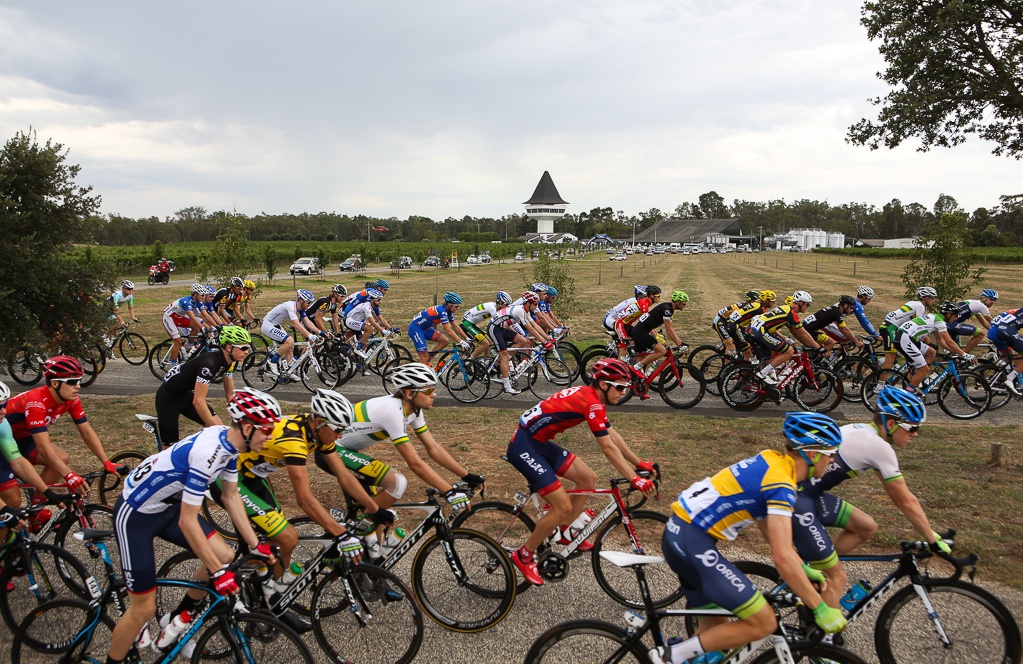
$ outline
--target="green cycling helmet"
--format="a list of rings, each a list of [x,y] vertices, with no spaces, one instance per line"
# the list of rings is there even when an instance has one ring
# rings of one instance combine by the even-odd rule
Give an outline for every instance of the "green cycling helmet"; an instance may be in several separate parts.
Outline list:
[[[676,302],[688,303],[690,299],[687,293],[681,290],[676,290],[672,292],[671,301]]]
[[[248,331],[238,326],[224,326],[219,333],[219,343],[222,345],[228,344],[235,345],[242,345],[251,344],[251,337]]]

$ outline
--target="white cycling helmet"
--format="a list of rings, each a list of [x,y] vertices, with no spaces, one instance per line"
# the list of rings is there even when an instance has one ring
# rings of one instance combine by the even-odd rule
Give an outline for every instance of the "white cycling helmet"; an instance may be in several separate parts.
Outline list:
[[[937,298],[938,294],[934,288],[925,286],[923,287],[919,287],[916,292],[917,297],[921,299],[925,297],[930,297]]]
[[[198,283],[194,283],[191,287],[190,291],[192,295],[197,295],[201,296],[205,294],[205,286]]]
[[[794,302],[803,302],[809,304],[813,303],[812,297],[809,293],[805,291],[800,290],[793,293],[793,298]]]
[[[342,429],[350,426],[355,417],[354,408],[348,399],[333,391],[322,389],[317,389],[311,400],[311,414],[324,420],[332,427],[336,429]]]
[[[389,379],[396,389],[407,389],[420,390],[429,388],[435,386],[437,382],[437,376],[433,369],[424,363],[413,362],[401,366],[394,370],[389,375]]]
[[[864,285],[858,288],[857,293],[858,295],[867,297],[873,299],[875,296],[874,290],[868,286]]]
[[[136,289],[134,284],[131,280],[126,279],[122,281],[121,288],[132,290]]]
[[[10,399],[12,394],[10,388],[4,383],[0,381],[0,401],[5,402]]]

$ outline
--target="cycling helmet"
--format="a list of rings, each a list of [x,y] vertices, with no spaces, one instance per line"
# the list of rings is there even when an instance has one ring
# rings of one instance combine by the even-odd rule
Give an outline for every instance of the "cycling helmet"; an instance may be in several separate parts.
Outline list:
[[[788,412],[783,424],[783,433],[793,448],[798,449],[806,447],[821,447],[833,453],[842,441],[842,435],[838,424],[830,417],[821,413],[803,412]]]
[[[618,383],[632,384],[635,376],[634,370],[625,362],[616,358],[606,358],[598,361],[592,366],[590,375],[593,381],[603,380]]]
[[[885,385],[877,396],[876,407],[879,414],[891,416],[907,423],[918,424],[926,421],[926,410],[923,401],[915,394],[891,385]]]
[[[192,295],[198,295],[200,296],[205,294],[205,286],[198,283],[194,283],[191,287],[190,291]]]
[[[315,300],[315,296],[310,290],[304,289],[299,289],[297,292],[297,298],[299,301],[312,302]]]
[[[229,325],[222,328],[217,339],[221,345],[227,344],[236,345],[240,345],[251,344],[251,336],[248,331],[238,326]]]
[[[934,288],[930,287],[919,287],[916,292],[917,297],[921,299],[925,297],[931,297],[935,298],[938,296],[937,292]]]
[[[871,299],[875,298],[875,294],[873,289],[865,285],[858,287],[857,294],[861,296],[865,296]]]
[[[68,379],[81,378],[84,372],[78,359],[65,355],[57,355],[46,360],[43,365],[43,375],[47,381],[55,379]]]
[[[253,290],[257,287],[256,286],[255,282],[250,280],[244,280],[243,284],[244,288]]]
[[[813,300],[811,295],[805,291],[800,290],[793,293],[793,298],[794,302],[801,302],[811,304]]]
[[[791,307],[794,303],[794,298],[790,295],[785,297],[784,304]]]
[[[947,317],[954,314],[958,312],[958,307],[956,303],[949,301],[944,301],[939,306],[939,311],[942,315]]]
[[[553,286],[547,286],[547,296],[553,298],[558,296],[558,292],[556,288]]]
[[[12,394],[10,388],[4,383],[0,381],[0,401],[6,404],[6,402],[10,399]]]
[[[336,295],[347,296],[348,292],[346,287],[342,284],[334,284],[332,287],[332,293]]]
[[[274,397],[264,392],[250,388],[240,388],[235,390],[234,394],[227,404],[227,411],[235,422],[244,420],[259,426],[266,426],[275,424],[281,419],[282,415],[280,406]]]
[[[216,293],[216,289],[209,285],[204,285],[205,291],[205,295],[210,296],[215,295]]]
[[[381,300],[383,296],[383,292],[375,288],[371,288],[366,291],[369,300]]]
[[[760,292],[755,290],[748,290],[744,295],[744,299],[748,302],[756,301],[760,299]]]
[[[648,285],[646,291],[647,296],[662,294],[662,290],[659,286],[655,285]]]
[[[532,284],[531,289],[535,292],[539,294],[544,294],[548,293],[549,287],[545,284],[541,282],[537,282]]]
[[[232,277],[230,281],[230,286],[240,288],[244,286],[244,280],[240,277]]]
[[[983,289],[981,292],[981,297],[990,298],[994,300],[997,300],[999,296],[997,291],[993,289]]]
[[[324,420],[332,427],[336,429],[343,429],[351,425],[355,418],[354,408],[348,399],[334,391],[322,389],[317,389],[311,400],[311,414]]]
[[[135,286],[133,282],[127,279],[124,279],[121,284],[121,288],[132,290],[134,290]]]
[[[676,302],[688,303],[690,299],[687,293],[683,291],[679,290],[675,290],[672,294],[671,299],[673,302],[678,301]]]
[[[761,302],[772,301],[776,301],[777,297],[776,293],[773,290],[766,289],[759,292],[759,299]]]
[[[531,291],[525,291],[522,296],[523,303],[533,303],[535,304],[539,302],[539,298],[537,294]]]
[[[381,278],[374,282],[374,286],[379,289],[389,289],[391,284],[386,280]]]
[[[644,285],[635,285],[634,288],[634,296],[638,298],[647,295],[647,287]]]
[[[366,281],[364,285],[365,289],[371,289],[376,287],[376,282],[374,281]]]
[[[462,305],[462,298],[458,294],[454,292],[449,291],[444,294],[444,304]]]
[[[496,303],[503,306],[509,306],[512,302],[512,298],[507,292],[503,291],[498,291],[496,295]]]
[[[838,303],[850,306],[854,306],[856,302],[855,298],[850,295],[842,294],[839,299]]]
[[[437,376],[433,369],[426,364],[415,362],[399,366],[387,376],[396,389],[409,389],[418,390],[427,389],[436,385],[437,381]]]

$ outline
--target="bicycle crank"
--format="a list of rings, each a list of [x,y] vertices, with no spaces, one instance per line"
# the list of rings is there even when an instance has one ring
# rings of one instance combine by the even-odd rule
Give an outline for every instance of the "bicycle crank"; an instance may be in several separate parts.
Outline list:
[[[548,581],[557,582],[563,581],[568,576],[569,568],[568,560],[560,554],[551,551],[547,551],[539,555],[537,562],[538,571],[543,578]]]

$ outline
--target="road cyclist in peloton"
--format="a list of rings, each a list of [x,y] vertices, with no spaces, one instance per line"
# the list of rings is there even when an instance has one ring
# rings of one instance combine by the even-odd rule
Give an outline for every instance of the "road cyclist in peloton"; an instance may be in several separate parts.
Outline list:
[[[196,282],[190,289],[190,294],[174,301],[165,308],[162,320],[164,327],[172,341],[169,364],[174,365],[178,360],[183,342],[182,333],[195,337],[208,327],[207,323],[199,317],[199,308],[204,305],[206,287]]]
[[[1007,373],[1004,386],[1017,396],[1023,396],[1018,385],[1019,377],[1023,372],[1023,337],[1020,333],[1020,329],[1023,325],[1023,308],[1018,308],[1000,313],[993,318],[987,336],[988,340],[992,342],[999,354],[1007,354],[1010,348],[1016,355],[1011,370]]]
[[[307,317],[307,309],[316,298],[308,289],[299,289],[296,293],[296,299],[281,303],[268,312],[262,321],[261,332],[279,345],[271,354],[266,365],[271,375],[282,376],[286,374],[294,355],[294,343],[289,333],[282,326],[288,323],[298,333],[312,342],[314,338],[320,336],[320,332]],[[284,369],[278,363],[283,357]]]
[[[953,341],[960,345],[960,337],[969,337],[969,340],[963,348],[965,352],[972,353],[975,348],[987,335],[990,328],[991,318],[990,307],[994,306],[998,298],[998,292],[992,289],[983,289],[979,300],[969,299],[956,303],[955,308],[946,308],[947,314],[945,318],[949,334]],[[978,325],[973,325],[968,322],[971,318],[975,318]]]
[[[342,312],[341,305],[348,293],[347,288],[342,284],[333,284],[331,291],[328,295],[318,298],[314,301],[307,311],[307,317],[311,320],[318,330],[336,335],[341,334]],[[330,314],[331,330],[327,330],[324,320],[325,314]]]
[[[813,583],[827,590],[826,576],[804,564],[793,547],[793,517],[797,502],[796,483],[806,479],[813,465],[810,456],[832,455],[842,442],[840,427],[829,417],[818,413],[788,412],[782,426],[786,442],[784,451],[769,449],[732,465],[684,489],[671,506],[673,514],[666,525],[661,548],[668,564],[678,576],[690,608],[721,608],[731,611],[737,619],[702,617],[696,634],[685,640],[670,639],[670,663],[711,664],[723,660],[723,653],[771,634],[777,627],[777,617],[753,582],[718,550],[718,541],[734,540],[745,527],[755,524],[770,545],[775,568],[797,596],[812,610],[816,624],[828,635],[843,630],[847,621],[840,610],[825,602]]]
[[[129,317],[132,322],[139,322],[139,318],[135,315],[134,306],[133,291],[135,287],[132,281],[126,279],[121,282],[120,288],[112,292],[107,299],[112,309],[109,321],[111,325],[108,330],[106,338],[107,348],[111,348],[116,338],[116,334],[119,328],[129,325],[119,313],[122,305],[127,307]]]
[[[213,301],[217,290],[208,285],[203,285],[204,289],[201,306],[197,310],[201,318],[209,325],[213,327],[217,327],[225,324],[225,322],[218,314]]]
[[[882,365],[882,369],[889,369],[894,365],[896,351],[895,342],[896,332],[901,325],[916,317],[923,316],[936,300],[938,294],[934,288],[927,286],[922,286],[916,289],[917,300],[912,300],[907,302],[899,308],[888,313],[879,329],[885,355]]]
[[[512,304],[511,295],[504,291],[497,291],[494,301],[481,303],[466,311],[463,316],[460,326],[465,334],[475,342],[476,346],[472,353],[472,357],[479,357],[490,350],[491,344],[487,335],[483,330],[488,326],[491,318],[496,315],[499,310]]]
[[[354,342],[354,353],[364,359],[367,355],[366,347],[370,336],[377,333],[387,337],[392,331],[382,326],[375,313],[377,306],[383,297],[383,293],[375,288],[368,288],[367,293],[367,299],[347,309],[347,313],[345,317],[345,330],[346,338],[351,338]]]
[[[938,346],[966,361],[977,364],[976,356],[964,352],[949,336],[944,318],[944,311],[955,310],[956,305],[950,302],[941,305],[942,313],[934,314],[927,313],[904,322],[895,332],[894,346],[913,368],[913,372],[909,377],[909,391],[916,390],[931,372],[930,365],[936,355],[936,348],[929,343],[932,334]]]
[[[619,313],[614,323],[614,331],[616,336],[619,359],[626,359],[628,355],[628,340],[632,338],[632,327],[637,319],[659,303],[662,291],[659,286],[651,284],[646,287],[646,296],[638,297],[635,302]]]
[[[425,412],[433,408],[437,378],[435,372],[426,364],[415,362],[399,366],[390,376],[395,392],[354,404],[354,419],[336,443],[337,454],[345,468],[355,476],[380,508],[388,509],[405,494],[409,481],[403,474],[369,454],[369,447],[389,439],[410,470],[428,485],[440,491],[455,512],[469,507],[469,496],[456,489],[425,461],[419,455],[411,443],[407,428],[411,429],[431,460],[458,477],[474,489],[485,487],[485,478],[470,472],[455,460],[447,450],[437,442],[426,423]],[[372,522],[360,523],[359,535],[363,536],[370,559],[374,560],[381,555]],[[337,474],[337,464],[330,465],[326,455],[317,450],[314,455],[316,465],[326,472]]]
[[[506,454],[508,461],[527,481],[531,492],[539,494],[551,508],[538,522],[527,540],[511,557],[525,579],[535,585],[543,585],[535,557],[536,550],[554,530],[560,528],[562,537],[559,543],[568,544],[590,519],[583,512],[587,495],[569,496],[559,477],[573,482],[576,489],[595,489],[597,474],[573,453],[555,443],[554,438],[561,432],[585,422],[613,468],[631,481],[632,487],[649,495],[656,492],[655,480],[638,475],[640,471],[654,472],[654,464],[640,459],[629,447],[608,420],[606,408],[617,403],[640,377],[627,363],[616,358],[606,358],[593,363],[590,385],[576,386],[561,390],[523,413],[509,443]],[[592,549],[592,544],[585,542],[578,549],[584,551]]]
[[[754,358],[752,348],[749,343],[746,330],[752,319],[766,313],[774,308],[777,296],[775,292],[768,288],[759,292],[755,300],[744,306],[740,307],[731,313],[724,322],[726,332],[734,342],[737,350],[745,360],[759,362],[759,358]],[[786,301],[786,305],[791,307],[791,303]]]
[[[874,290],[867,285],[861,285],[857,290],[853,312],[858,322],[867,335],[876,338],[880,335],[870,322],[865,312],[865,308],[875,296]]]
[[[680,346],[684,343],[674,329],[671,320],[674,313],[683,310],[689,302],[689,297],[687,293],[681,290],[676,290],[672,293],[670,301],[657,304],[636,320],[632,330],[632,337],[635,345],[634,350],[637,356],[642,355],[633,367],[636,371],[644,374],[659,360],[667,354],[667,348],[655,338],[654,334],[663,325],[665,333],[675,346]]]
[[[487,332],[488,339],[498,353],[501,379],[505,393],[514,395],[522,392],[512,386],[510,380],[510,359],[509,346],[523,348],[528,347],[529,341],[526,337],[527,332],[548,350],[554,348],[554,343],[531,318],[531,314],[539,304],[539,296],[534,291],[525,291],[522,296],[522,304],[512,304],[499,310],[490,320]]]
[[[762,360],[766,360],[757,375],[768,385],[776,385],[782,378],[774,371],[793,357],[795,349],[779,331],[781,327],[788,327],[799,341],[813,349],[820,349],[820,344],[805,330],[799,316],[807,311],[813,299],[808,292],[800,290],[793,293],[793,304],[777,306],[761,315],[754,317],[746,331],[746,336],[757,350],[757,354]],[[775,353],[774,357],[770,357],[770,353]]]
[[[850,343],[859,349],[865,345],[858,339],[844,322],[844,318],[853,313],[855,309],[856,299],[850,295],[841,295],[837,302],[803,318],[803,326],[806,331],[815,337],[816,341],[829,351],[833,349],[836,343],[840,341]]]
[[[414,315],[408,327],[407,332],[421,363],[430,365],[430,352],[428,342],[435,341],[432,353],[436,354],[453,342],[458,344],[461,350],[468,353],[472,350],[472,342],[460,326],[453,324],[455,314],[462,303],[462,297],[456,292],[449,291],[444,294],[442,303],[420,311]],[[443,331],[437,329],[439,325]]]
[[[257,390],[239,388],[226,405],[232,424],[208,427],[141,462],[125,480],[123,490],[114,508],[114,524],[125,581],[130,594],[130,605],[113,630],[107,664],[116,664],[123,661],[140,631],[156,612],[156,567],[154,540],[158,538],[194,552],[201,562],[194,578],[202,583],[208,579],[217,593],[223,595],[236,593],[239,589],[235,574],[226,567],[234,558],[235,552],[200,514],[200,508],[209,486],[219,478],[221,482],[222,500],[240,538],[245,540],[252,552],[264,556],[271,564],[275,560],[268,544],[260,543],[248,519],[237,489],[237,460],[240,453],[260,449],[281,417],[280,406],[273,397]],[[188,590],[175,610],[162,616],[159,626],[165,627],[173,617],[195,610],[206,595],[200,590]],[[189,643],[181,652],[186,658],[191,656]]]
[[[615,322],[622,313],[636,302],[640,298],[646,297],[648,285],[639,284],[634,286],[634,295],[620,302],[606,311],[602,323],[605,330],[613,335],[615,332]]]
[[[239,299],[244,294],[244,287],[245,283],[242,277],[236,276],[230,278],[227,285],[216,290],[212,300],[213,308],[217,315],[225,324],[229,322],[233,319],[241,318],[237,311]]]
[[[733,312],[740,310],[754,312],[761,309],[760,296],[760,291],[750,290],[744,294],[744,300],[719,309],[712,321],[711,328],[718,336],[726,351],[731,352],[736,348],[737,342],[729,332],[726,323]]]

